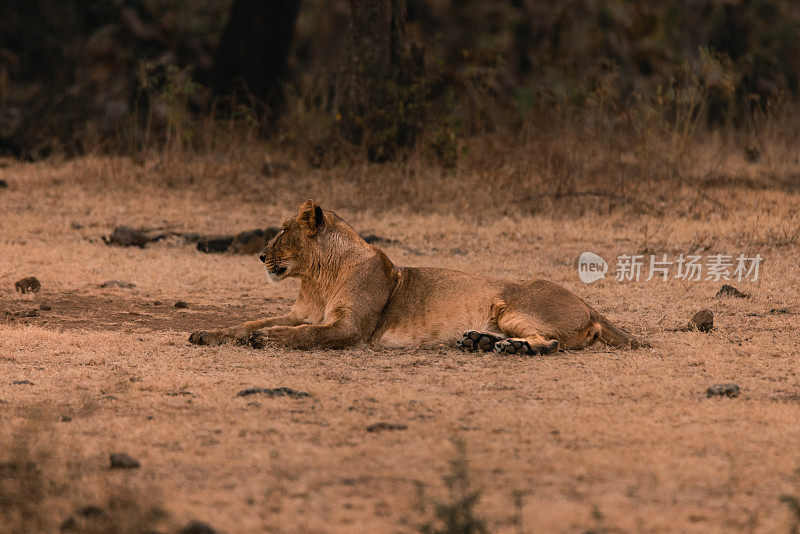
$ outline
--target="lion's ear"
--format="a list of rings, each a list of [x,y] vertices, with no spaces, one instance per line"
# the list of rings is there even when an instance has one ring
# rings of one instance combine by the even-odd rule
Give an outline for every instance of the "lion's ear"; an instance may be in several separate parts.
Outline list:
[[[300,209],[299,216],[301,220],[305,222],[312,237],[324,224],[324,215],[322,209],[315,203],[313,199],[308,199]]]

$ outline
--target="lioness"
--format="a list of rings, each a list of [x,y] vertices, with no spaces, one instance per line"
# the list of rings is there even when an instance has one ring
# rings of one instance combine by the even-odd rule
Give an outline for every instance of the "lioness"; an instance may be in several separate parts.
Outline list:
[[[490,277],[467,274],[449,269],[425,267],[396,267],[379,248],[365,242],[351,226],[333,212],[321,208],[312,200],[307,200],[296,216],[285,221],[280,231],[259,254],[270,279],[277,281],[292,277],[301,279],[299,294],[291,311],[286,315],[261,319],[216,331],[192,333],[188,341],[196,344],[249,343],[258,349],[272,342],[295,348],[342,348],[364,341],[377,345],[397,347],[413,347],[449,344],[463,349],[528,354],[548,354],[560,349],[580,349],[598,340],[612,346],[636,348],[650,345],[620,330],[567,289],[549,281],[537,280],[521,283]]]

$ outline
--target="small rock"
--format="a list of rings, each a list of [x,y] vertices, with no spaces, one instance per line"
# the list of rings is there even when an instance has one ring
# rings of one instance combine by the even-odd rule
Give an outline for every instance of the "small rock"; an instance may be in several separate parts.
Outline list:
[[[694,315],[690,320],[688,324],[688,329],[696,329],[702,332],[710,332],[713,328],[713,313],[707,309],[703,309],[694,314]]]
[[[120,280],[109,280],[102,283],[99,287],[104,288],[112,288],[131,289],[136,287],[136,285],[132,283],[126,281]]]
[[[188,308],[188,303],[184,301],[179,301],[181,300],[174,302],[174,307],[176,308],[183,309]]]
[[[287,387],[278,387],[276,388],[249,388],[238,392],[236,396],[247,396],[255,394],[262,394],[271,397],[280,397],[285,396],[293,398],[299,398],[312,397],[309,393],[301,391],[297,391]]]
[[[84,228],[84,225],[76,221],[72,221],[70,225],[71,228],[75,230],[80,230]]]
[[[41,303],[40,304],[39,309],[43,311],[48,311],[52,310],[52,306],[48,303],[47,302],[43,302]]]
[[[713,385],[707,389],[707,397],[722,396],[733,398],[737,397],[741,394],[740,388],[737,384],[733,383],[722,383]]]
[[[41,288],[41,284],[39,280],[35,277],[26,277],[15,282],[14,286],[17,292],[19,292],[23,294],[29,292],[38,292]]]
[[[179,534],[216,534],[217,532],[215,529],[206,523],[196,520],[192,520],[183,528],[179,530]]]
[[[130,469],[139,468],[141,465],[139,461],[129,455],[125,453],[113,453],[109,455],[111,467],[113,469]]]
[[[365,428],[369,432],[378,432],[388,430],[403,430],[407,429],[407,425],[400,423],[378,422],[369,425]]]
[[[32,381],[25,379],[21,380],[17,380],[13,381],[13,385],[35,385]]]
[[[61,420],[61,422],[72,422],[72,417],[67,415],[62,415]]]
[[[157,300],[153,302],[153,305],[158,306],[163,305],[163,303],[164,302],[160,301]]]
[[[773,308],[769,310],[769,314],[778,315],[790,314],[791,312],[792,311],[787,308]]]
[[[724,284],[716,294],[715,297],[728,297],[745,298],[749,298],[750,294],[743,292],[732,286],[728,284]]]
[[[4,179],[0,179],[0,188],[8,188],[9,186],[8,182]]]

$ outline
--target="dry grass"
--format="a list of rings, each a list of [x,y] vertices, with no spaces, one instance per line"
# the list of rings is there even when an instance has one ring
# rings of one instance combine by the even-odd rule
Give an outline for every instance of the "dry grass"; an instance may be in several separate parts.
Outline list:
[[[584,146],[578,137],[557,146],[534,134],[516,154],[482,140],[454,171],[438,171],[416,157],[396,166],[313,169],[293,159],[292,170],[277,178],[261,177],[264,149],[240,148],[227,154],[135,163],[123,158],[88,158],[26,165],[10,162],[0,173],[12,186],[1,191],[0,309],[27,310],[47,300],[53,308],[27,320],[0,315],[0,461],[19,466],[12,476],[0,471],[0,514],[12,531],[54,530],[80,506],[97,505],[116,522],[84,529],[176,528],[194,517],[229,532],[410,532],[434,523],[434,503],[450,503],[447,480],[462,441],[472,488],[481,492],[474,511],[491,532],[649,531],[788,531],[796,520],[782,496],[800,495],[798,317],[800,199],[798,154],[767,147],[759,164],[747,163],[737,141],[711,138],[678,161],[655,145],[616,150],[607,143]],[[482,357],[449,350],[254,351],[243,347],[195,347],[187,344],[188,331],[289,309],[296,284],[268,285],[260,264],[251,257],[202,254],[175,239],[141,249],[108,248],[99,238],[117,224],[208,232],[228,232],[276,224],[312,195],[363,230],[399,240],[383,248],[396,263],[437,265],[518,278],[545,277],[566,285],[622,325],[653,340],[655,349],[625,352],[598,347],[548,358]],[[579,283],[574,262],[585,249],[610,259],[621,253],[759,253],[766,259],[760,281],[738,284],[752,299],[716,299],[719,282]],[[704,306],[715,311],[717,328],[710,334],[671,331]],[[285,386],[311,393],[307,399],[235,395],[250,386]],[[737,399],[706,399],[705,387],[721,381],[737,382],[744,393]],[[125,450],[143,463],[137,471],[109,471],[108,453]],[[36,296],[14,294],[13,281],[33,274],[44,287]],[[407,424],[406,430],[366,432],[367,425],[381,421]],[[134,290],[97,288],[109,278],[134,282]],[[171,307],[177,298],[189,302],[187,310]],[[498,154],[494,162],[477,157],[487,151]]]

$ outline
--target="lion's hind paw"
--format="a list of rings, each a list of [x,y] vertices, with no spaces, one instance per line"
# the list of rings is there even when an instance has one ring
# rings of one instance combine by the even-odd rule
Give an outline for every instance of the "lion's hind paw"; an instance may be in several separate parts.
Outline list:
[[[487,332],[484,332],[472,330],[464,333],[456,343],[456,347],[465,351],[482,351],[487,352],[492,351],[495,344],[503,339],[501,336]]]
[[[494,351],[498,353],[509,354],[534,355],[543,355],[550,354],[557,351],[559,347],[558,341],[552,340],[548,342],[533,344],[524,339],[514,338],[509,338],[497,342],[494,346]]]

